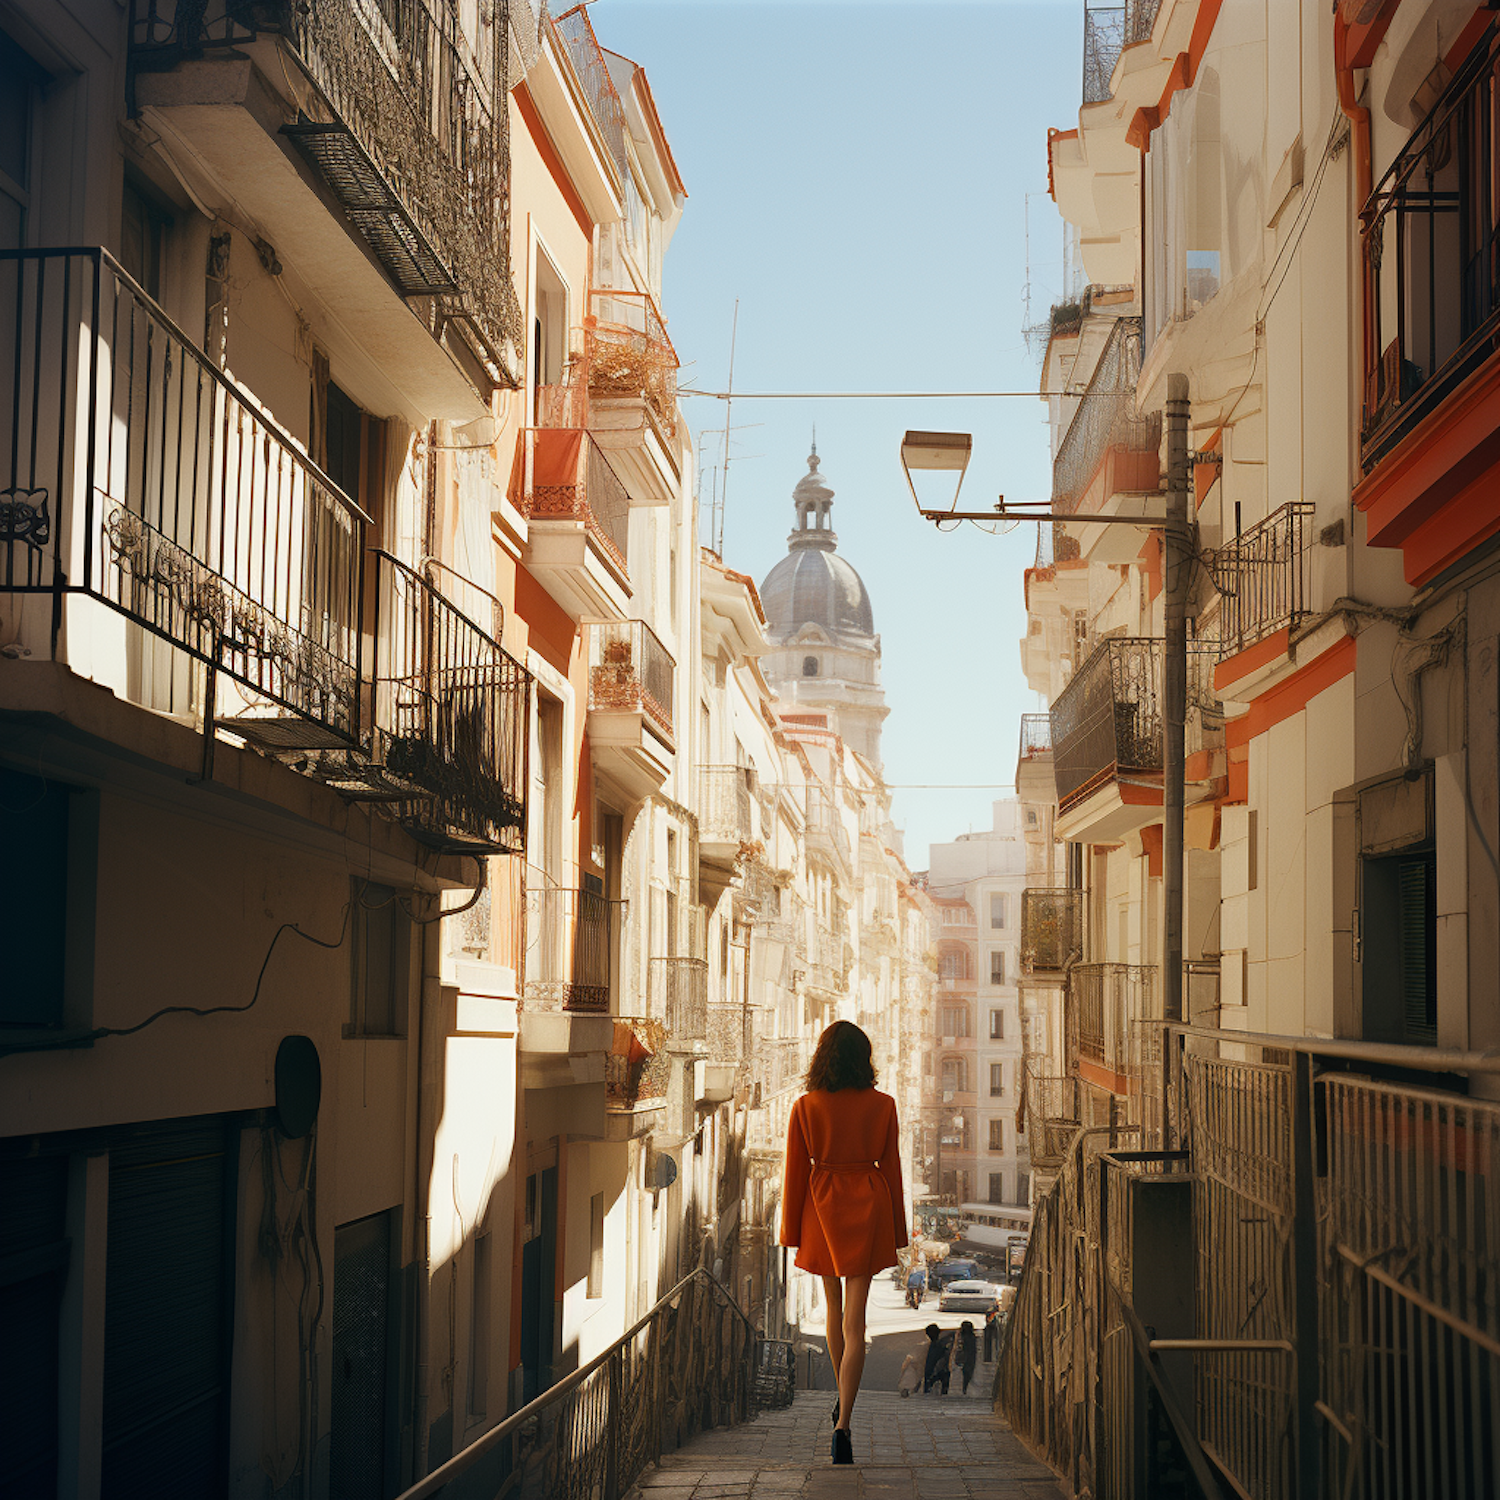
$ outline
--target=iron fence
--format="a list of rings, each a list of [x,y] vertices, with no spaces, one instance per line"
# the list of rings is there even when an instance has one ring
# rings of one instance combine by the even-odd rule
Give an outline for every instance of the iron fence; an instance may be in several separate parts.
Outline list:
[[[402,1492],[397,1500],[427,1500],[448,1494],[473,1494],[482,1464],[483,1492],[517,1500],[620,1500],[650,1464],[703,1430],[747,1422],[758,1412],[758,1393],[767,1393],[774,1405],[784,1404],[784,1381],[758,1378],[791,1367],[791,1345],[764,1339],[721,1283],[701,1264],[605,1351],[491,1429],[423,1479]]]
[[[737,1063],[744,1061],[748,1055],[753,1011],[749,1007],[738,1001],[708,1002],[706,1009],[706,1038],[709,1057],[716,1062]]]
[[[1062,970],[1082,959],[1083,950],[1083,891],[1066,888],[1028,888],[1022,892],[1021,916],[1020,961],[1024,973]]]
[[[655,957],[650,960],[651,1013],[663,1019],[667,1027],[671,1046],[679,1050],[695,1050],[707,1040],[708,1007],[708,965],[705,959],[685,957]]]
[[[1159,453],[1161,437],[1160,413],[1141,414],[1136,407],[1136,387],[1142,364],[1142,322],[1138,316],[1117,319],[1057,452],[1053,468],[1053,505],[1058,511],[1074,511],[1111,449],[1128,455],[1128,464],[1115,477],[1117,490],[1155,492],[1160,486]]]
[[[710,842],[737,844],[748,843],[754,836],[751,783],[754,773],[742,766],[708,766],[701,769],[699,775],[700,802],[698,811],[700,839]]]
[[[671,1078],[671,1063],[665,1023],[656,1017],[620,1016],[615,1021],[613,1044],[605,1060],[606,1107],[618,1109],[634,1109],[645,1103],[665,1099]]]
[[[669,737],[673,734],[673,712],[676,664],[649,626],[638,620],[596,623],[589,625],[589,710],[645,712]]]
[[[1059,806],[1065,809],[1108,777],[1127,771],[1161,772],[1162,765],[1161,667],[1163,643],[1158,639],[1112,638],[1101,641],[1074,675],[1053,706],[1050,715]]]
[[[1128,45],[1149,40],[1161,5],[1161,0],[1126,0],[1125,11],[1124,42]]]
[[[1075,1076],[1047,1075],[1037,1071],[1028,1063],[1023,1075],[1024,1105],[1028,1153],[1033,1167],[1044,1170],[1057,1168],[1065,1157],[1075,1135],[1082,1125],[1078,1080]]]
[[[625,580],[628,576],[629,497],[624,485],[589,432],[577,428],[541,427],[521,431],[511,489],[513,500],[529,520],[544,522],[564,520],[584,523],[586,534]]]
[[[316,5],[287,0],[131,0],[131,75],[170,70],[185,61],[244,47],[263,33],[279,36],[316,90],[299,98],[300,117],[281,131],[312,163],[405,297],[434,297],[441,323],[455,319],[472,334],[480,350],[513,378],[522,343],[522,317],[510,272],[508,68],[509,29],[503,11],[493,23],[465,29],[456,6],[419,0],[319,0]]]
[[[361,734],[360,655],[366,517],[294,442],[205,357],[106,251],[97,248],[0,251],[0,570],[0,592],[39,597],[17,609],[18,642],[34,655],[65,659],[85,646],[84,616],[68,606],[69,597],[88,596],[109,606],[142,632],[124,631],[96,660],[118,664],[117,690],[154,708],[215,718],[214,680],[219,673],[241,685],[235,729],[287,747],[314,748],[356,744]],[[206,680],[193,678],[185,657],[207,668]]]
[[[1361,458],[1367,471],[1491,355],[1500,310],[1500,220],[1495,199],[1494,132],[1497,124],[1494,75],[1500,32],[1492,22],[1374,188],[1360,212],[1367,321]]]
[[[584,363],[590,395],[606,398],[621,397],[642,400],[663,434],[669,438],[675,435],[679,361],[654,298],[649,293],[627,289],[593,288],[589,295],[589,308],[584,327]]]
[[[1070,1015],[1070,1030],[1076,1035],[1078,1056],[1124,1078],[1138,1077],[1137,1022],[1155,1018],[1155,967],[1110,963],[1077,964],[1069,973],[1067,1004]]]
[[[1045,713],[1021,714],[1020,725],[1019,759],[1024,760],[1039,756],[1048,755],[1052,753],[1051,724],[1050,714]]]
[[[575,889],[542,884],[526,889],[527,945],[523,1003],[528,1008],[556,1009],[593,1014],[608,1014],[611,1008],[612,974],[625,903],[607,899],[602,893],[584,888]]]
[[[1112,73],[1124,45],[1127,10],[1122,6],[1100,6],[1085,0],[1082,84],[1084,104],[1098,103],[1110,98]]]
[[[1308,583],[1309,529],[1316,507],[1303,501],[1285,504],[1216,551],[1211,568],[1214,584],[1220,595],[1218,650],[1227,657],[1284,628],[1295,629],[1308,611]]]
[[[630,170],[625,144],[626,125],[624,108],[588,16],[586,6],[579,4],[555,17],[551,23],[564,44],[622,183],[630,181]]]

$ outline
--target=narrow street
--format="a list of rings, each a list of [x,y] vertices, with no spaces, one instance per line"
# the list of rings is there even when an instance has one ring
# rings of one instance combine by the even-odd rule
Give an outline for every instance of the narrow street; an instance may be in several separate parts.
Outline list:
[[[937,1313],[935,1295],[920,1312],[905,1307],[899,1290],[882,1276],[872,1290],[869,1323],[870,1338],[864,1384],[853,1421],[854,1467],[834,1469],[829,1462],[831,1396],[824,1390],[799,1390],[791,1409],[766,1413],[748,1425],[705,1431],[644,1475],[629,1500],[745,1500],[774,1497],[838,1495],[945,1500],[949,1497],[984,1496],[988,1500],[1051,1500],[1062,1492],[1050,1471],[1032,1457],[991,1409],[990,1391],[995,1365],[979,1364],[968,1396],[962,1396],[956,1379],[948,1396],[901,1398],[896,1390],[903,1355],[922,1341],[922,1328],[931,1321],[946,1329],[959,1327],[964,1315]]]

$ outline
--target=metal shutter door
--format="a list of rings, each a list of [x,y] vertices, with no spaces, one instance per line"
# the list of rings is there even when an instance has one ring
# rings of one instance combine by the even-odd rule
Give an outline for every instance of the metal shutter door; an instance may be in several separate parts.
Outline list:
[[[387,1385],[392,1213],[384,1212],[336,1229],[333,1311],[333,1374],[331,1396],[330,1493],[334,1500],[380,1500],[386,1492]]]

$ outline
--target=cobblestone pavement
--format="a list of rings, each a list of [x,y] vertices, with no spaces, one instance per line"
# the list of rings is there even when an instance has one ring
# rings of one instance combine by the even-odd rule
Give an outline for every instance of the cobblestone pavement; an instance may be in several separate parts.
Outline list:
[[[628,1500],[815,1500],[819,1497],[880,1497],[884,1500],[943,1500],[982,1497],[986,1500],[1057,1500],[1063,1492],[1048,1468],[1036,1461],[993,1413],[987,1400],[976,1395],[902,1398],[885,1392],[861,1392],[851,1431],[856,1462],[852,1467],[831,1467],[830,1393],[803,1391],[789,1410],[767,1413],[748,1425],[702,1433],[680,1451],[663,1456],[661,1467],[644,1474]]]

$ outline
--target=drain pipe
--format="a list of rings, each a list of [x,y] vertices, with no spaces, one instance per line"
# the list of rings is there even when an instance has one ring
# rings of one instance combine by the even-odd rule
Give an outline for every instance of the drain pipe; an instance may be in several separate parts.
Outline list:
[[[1182,1020],[1183,821],[1184,817],[1186,675],[1186,608],[1191,557],[1188,523],[1188,472],[1187,431],[1190,408],[1187,377],[1179,372],[1167,375],[1166,425],[1167,431],[1167,482],[1165,544],[1165,637],[1163,661],[1163,866],[1165,931],[1164,940],[1164,1016],[1169,1022]]]

